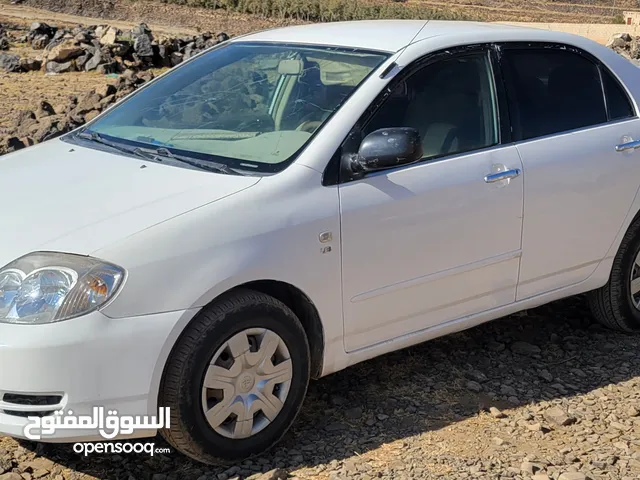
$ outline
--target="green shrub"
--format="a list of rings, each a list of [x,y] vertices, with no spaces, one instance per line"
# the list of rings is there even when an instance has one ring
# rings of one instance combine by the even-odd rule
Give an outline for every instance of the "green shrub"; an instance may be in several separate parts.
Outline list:
[[[624,24],[626,23],[625,18],[623,15],[624,14],[619,13],[613,17],[613,19],[612,23],[617,24]]]

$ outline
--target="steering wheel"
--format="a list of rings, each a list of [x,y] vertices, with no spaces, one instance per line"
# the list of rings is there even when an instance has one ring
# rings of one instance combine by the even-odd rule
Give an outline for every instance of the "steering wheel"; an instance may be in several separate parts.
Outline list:
[[[316,131],[315,130],[321,126],[323,122],[321,121],[313,120],[309,120],[307,121],[303,121],[296,129],[296,131],[303,131],[312,134]]]

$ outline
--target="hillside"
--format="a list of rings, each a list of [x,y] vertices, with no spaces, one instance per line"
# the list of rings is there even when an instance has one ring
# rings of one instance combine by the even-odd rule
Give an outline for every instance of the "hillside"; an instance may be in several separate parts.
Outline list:
[[[640,0],[312,0],[62,0],[26,0],[26,5],[64,13],[118,20],[143,19],[148,22],[186,27],[206,27],[208,19],[225,20],[229,23],[237,24],[238,30],[250,30],[270,25],[314,21],[330,21],[375,18],[409,18],[462,19],[494,21],[551,22],[574,23],[622,23],[622,11],[640,9]]]

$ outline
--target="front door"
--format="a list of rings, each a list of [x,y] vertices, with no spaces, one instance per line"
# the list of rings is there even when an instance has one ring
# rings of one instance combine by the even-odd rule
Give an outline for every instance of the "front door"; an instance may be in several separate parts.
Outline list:
[[[367,123],[360,138],[378,128],[404,126],[418,128],[423,139],[424,157],[421,163],[372,174],[340,184],[339,191],[341,210],[343,286],[346,350],[350,352],[460,318],[512,303],[515,299],[521,244],[524,172],[515,146],[501,146],[496,91],[489,52],[480,49],[444,59],[438,57],[406,78],[394,80],[393,92]]]

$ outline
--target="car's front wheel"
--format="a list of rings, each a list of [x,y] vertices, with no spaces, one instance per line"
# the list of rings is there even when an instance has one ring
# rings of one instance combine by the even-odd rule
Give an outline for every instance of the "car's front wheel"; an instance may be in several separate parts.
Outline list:
[[[589,293],[588,298],[590,307],[595,318],[601,323],[611,329],[628,333],[640,331],[640,219],[636,219],[629,228],[622,241],[614,261],[609,281],[604,287]]]
[[[310,356],[307,338],[299,320],[287,306],[270,296],[249,290],[237,290],[203,310],[187,328],[172,351],[163,379],[158,406],[171,408],[171,425],[161,433],[173,447],[196,460],[211,464],[226,464],[263,452],[276,443],[290,427],[301,407],[307,388],[310,373]]]

